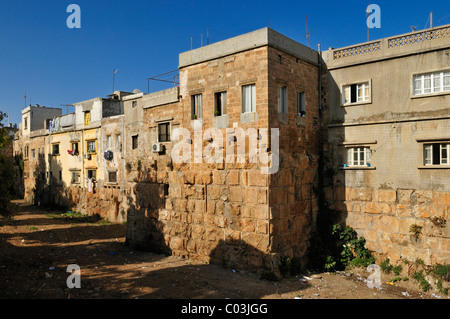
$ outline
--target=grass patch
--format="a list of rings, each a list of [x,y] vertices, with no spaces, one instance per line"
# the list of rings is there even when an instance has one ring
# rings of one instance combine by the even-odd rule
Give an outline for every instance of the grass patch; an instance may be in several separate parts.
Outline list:
[[[73,211],[69,211],[67,212],[55,213],[47,214],[48,217],[55,219],[60,220],[71,223],[88,223],[93,224],[93,223],[105,225],[103,224],[110,224],[110,222],[101,217],[97,214],[91,215],[83,214],[79,212]]]

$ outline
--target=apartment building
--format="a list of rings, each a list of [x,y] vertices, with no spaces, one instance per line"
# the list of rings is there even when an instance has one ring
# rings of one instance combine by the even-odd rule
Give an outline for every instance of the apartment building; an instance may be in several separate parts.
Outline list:
[[[450,260],[450,229],[445,224],[449,217],[450,191],[450,26],[448,25],[337,49],[331,49],[322,53],[328,69],[328,93],[329,103],[327,165],[332,177],[328,180],[327,195],[331,208],[341,212],[347,224],[355,228],[367,241],[369,248],[393,261],[421,258],[428,264]],[[412,229],[421,229],[420,234],[413,233]]]

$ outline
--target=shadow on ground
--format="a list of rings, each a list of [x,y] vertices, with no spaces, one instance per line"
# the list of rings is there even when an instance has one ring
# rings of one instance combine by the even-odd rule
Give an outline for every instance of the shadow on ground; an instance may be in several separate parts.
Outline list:
[[[141,298],[259,298],[269,295],[299,290],[298,279],[295,285],[284,284],[260,279],[257,275],[216,265],[202,264],[186,259],[147,252],[135,251],[125,244],[126,225],[89,223],[78,224],[50,218],[45,210],[32,206],[22,205],[22,211],[12,220],[0,220],[0,279],[1,285],[0,298],[31,298],[36,299],[47,298],[76,298],[85,299],[118,298],[122,299]],[[66,282],[69,275],[66,271],[69,264],[78,264],[81,269],[81,289],[68,289]]]

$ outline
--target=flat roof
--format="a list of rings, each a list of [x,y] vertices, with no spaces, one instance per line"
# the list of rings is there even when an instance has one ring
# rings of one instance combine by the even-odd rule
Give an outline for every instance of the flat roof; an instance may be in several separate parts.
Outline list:
[[[184,52],[179,54],[179,68],[227,56],[233,54],[265,46],[271,46],[286,52],[302,59],[308,62],[318,64],[318,52],[279,33],[267,27],[215,43],[192,50]]]

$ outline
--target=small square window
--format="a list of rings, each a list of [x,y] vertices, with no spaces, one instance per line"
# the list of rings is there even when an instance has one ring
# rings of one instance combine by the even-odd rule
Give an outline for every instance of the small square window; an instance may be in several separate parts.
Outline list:
[[[444,71],[440,72],[428,73],[413,75],[413,94],[416,95],[428,94],[433,93],[446,92],[450,91],[450,71]]]
[[[88,179],[94,179],[95,181],[96,177],[96,170],[87,170],[87,175]]]
[[[117,171],[112,171],[108,172],[108,182],[111,183],[117,183]]]
[[[242,113],[256,112],[256,88],[255,84],[251,84],[249,85],[243,85],[242,88]]]
[[[305,98],[305,93],[303,92],[297,92],[297,113],[298,115],[303,117],[306,115]]]
[[[348,148],[347,151],[347,165],[350,167],[361,166],[365,166],[369,167],[371,164],[370,165],[371,157],[371,151],[370,147],[354,147],[352,148]]]
[[[72,149],[72,154],[74,155],[78,155],[79,153],[79,143],[77,142],[72,142],[71,144],[72,146],[71,151]]]
[[[133,150],[138,148],[138,135],[134,135],[133,137],[132,135],[132,148]]]
[[[94,140],[92,141],[87,141],[87,152],[90,153],[96,153],[96,141]]]
[[[112,140],[111,135],[107,135],[106,138],[106,148],[107,150],[111,148],[112,146]]]
[[[191,95],[191,107],[192,119],[198,119],[202,118],[202,94]]]
[[[169,142],[170,140],[170,123],[162,123],[158,124],[158,142]]]
[[[450,165],[450,143],[433,143],[431,144],[424,144],[424,165]]]
[[[288,113],[287,102],[287,86],[280,86],[280,84],[277,88],[278,109],[278,112],[283,113]]]
[[[72,171],[72,176],[71,183],[79,183],[80,181],[80,171]]]
[[[87,126],[91,123],[90,122],[91,116],[90,111],[85,111],[84,114],[84,125]]]
[[[369,82],[355,84],[344,86],[344,101],[343,101],[345,105],[362,102],[369,102],[371,97],[370,86]]]
[[[217,116],[221,116],[227,114],[227,92],[217,92],[219,93],[215,93],[215,108],[214,115]]]
[[[53,144],[52,147],[52,155],[57,155],[61,154],[59,152],[59,144]]]

